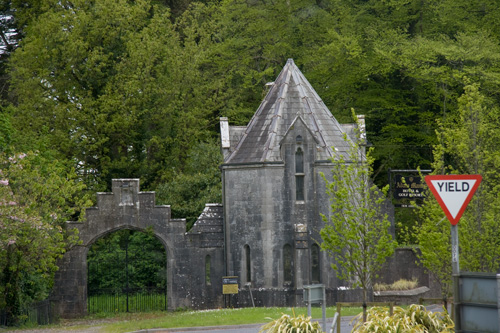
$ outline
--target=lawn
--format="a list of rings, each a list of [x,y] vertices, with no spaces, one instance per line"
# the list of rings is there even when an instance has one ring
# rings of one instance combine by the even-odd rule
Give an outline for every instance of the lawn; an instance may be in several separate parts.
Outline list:
[[[91,330],[95,332],[126,332],[135,331],[143,329],[166,328],[233,325],[267,323],[270,318],[275,319],[279,317],[284,313],[288,314],[292,314],[292,308],[243,308],[241,309],[220,309],[196,311],[188,311],[166,312],[160,311],[152,312],[105,314],[93,315],[78,319],[70,320],[63,320],[57,325],[30,327],[38,332],[42,332],[47,328],[47,332],[68,331],[80,331]],[[350,308],[341,310],[343,316],[355,315],[361,312],[361,308]],[[321,308],[313,308],[312,317],[318,319],[322,318],[322,313]],[[327,317],[333,317],[336,310],[334,306],[327,308]],[[307,308],[294,308],[295,314],[307,314]],[[29,327],[23,327],[24,331]]]

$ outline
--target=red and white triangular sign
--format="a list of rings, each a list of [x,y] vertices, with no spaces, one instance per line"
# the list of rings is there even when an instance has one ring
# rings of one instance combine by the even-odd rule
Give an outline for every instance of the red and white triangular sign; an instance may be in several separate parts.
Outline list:
[[[452,225],[456,225],[463,214],[468,204],[482,181],[482,177],[479,175],[429,175],[425,177],[425,181],[436,198]]]

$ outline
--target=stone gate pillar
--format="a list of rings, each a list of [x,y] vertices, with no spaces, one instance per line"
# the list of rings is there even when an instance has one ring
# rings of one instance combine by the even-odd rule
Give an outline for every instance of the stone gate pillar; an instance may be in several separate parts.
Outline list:
[[[59,269],[56,273],[53,292],[51,298],[55,312],[66,318],[73,318],[87,313],[87,258],[88,248],[81,246],[76,246],[67,252],[59,263]]]

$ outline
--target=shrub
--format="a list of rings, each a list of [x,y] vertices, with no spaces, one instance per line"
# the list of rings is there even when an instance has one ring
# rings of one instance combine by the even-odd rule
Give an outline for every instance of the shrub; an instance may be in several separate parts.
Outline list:
[[[415,279],[409,280],[401,279],[389,285],[387,284],[382,283],[378,283],[374,284],[373,289],[376,291],[398,290],[408,290],[416,288],[418,285],[418,281],[419,280]]]
[[[279,318],[270,322],[262,327],[259,332],[276,333],[318,333],[323,332],[319,323],[317,322],[311,322],[311,317],[306,317],[303,315],[296,316],[294,311],[292,309],[293,316],[288,315],[284,314]]]
[[[422,305],[409,305],[408,309],[404,309],[400,307],[395,307],[393,316],[390,316],[387,308],[377,307],[373,307],[368,312],[366,323],[362,323],[360,316],[356,317],[356,322],[352,332],[362,333],[369,332],[387,333],[398,332],[433,333],[442,332],[446,333],[453,332],[454,324],[447,312],[432,312],[427,310]]]

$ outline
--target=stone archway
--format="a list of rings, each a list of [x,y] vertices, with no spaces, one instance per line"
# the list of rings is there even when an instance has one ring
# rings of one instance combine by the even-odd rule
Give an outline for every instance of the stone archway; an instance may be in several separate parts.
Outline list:
[[[51,298],[60,316],[68,318],[87,314],[87,254],[90,247],[95,241],[105,235],[120,229],[130,229],[142,231],[150,228],[156,237],[163,243],[167,253],[167,301],[169,309],[175,309],[179,307],[188,307],[192,305],[189,301],[190,288],[186,287],[183,275],[187,273],[185,267],[177,267],[175,258],[189,259],[191,252],[186,245],[186,223],[184,219],[171,219],[171,213],[170,206],[155,206],[155,192],[139,192],[139,179],[115,179],[112,183],[112,193],[97,193],[97,206],[86,210],[86,223],[68,222],[68,228],[78,228],[81,244],[74,247],[65,254],[59,265],[59,270],[56,275],[54,288]]]

